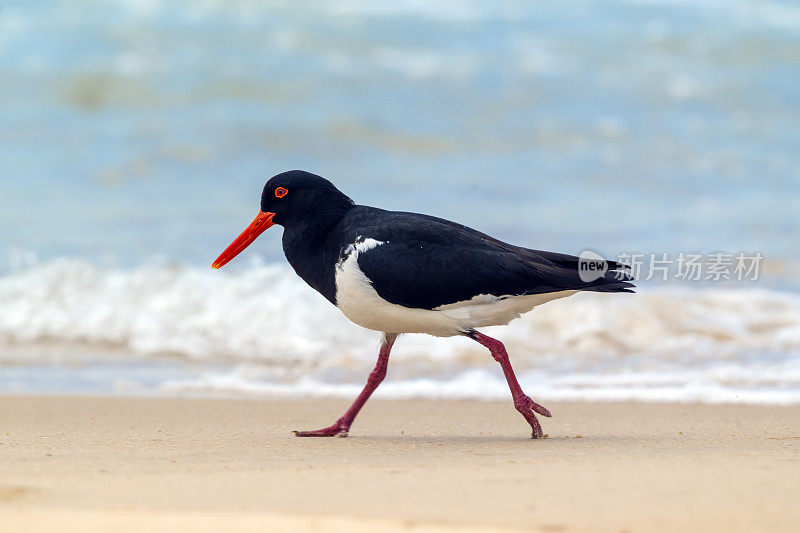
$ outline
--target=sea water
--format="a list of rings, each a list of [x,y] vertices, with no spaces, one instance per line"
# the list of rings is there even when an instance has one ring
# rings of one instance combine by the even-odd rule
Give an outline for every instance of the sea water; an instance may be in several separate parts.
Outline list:
[[[208,265],[256,214],[262,183],[276,172],[296,167],[323,174],[359,203],[448,217],[519,245],[576,254],[588,249],[613,257],[621,253],[761,253],[765,258],[757,281],[641,280],[638,295],[582,294],[544,305],[505,328],[487,328],[506,343],[525,389],[538,398],[780,403],[800,403],[800,154],[800,6],[780,1],[447,2],[288,2],[115,0],[95,3],[1,2],[0,21],[0,391],[143,394],[354,395],[375,361],[379,335],[353,325],[295,276],[282,257],[278,226],[220,272]],[[468,340],[406,335],[396,343],[387,380],[377,394],[386,397],[507,397],[503,375],[481,347]]]

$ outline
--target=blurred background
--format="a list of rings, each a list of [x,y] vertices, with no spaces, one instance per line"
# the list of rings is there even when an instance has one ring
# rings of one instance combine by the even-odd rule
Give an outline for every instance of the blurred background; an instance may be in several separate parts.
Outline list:
[[[356,327],[291,273],[280,248],[281,228],[274,228],[224,271],[212,272],[209,264],[255,215],[266,178],[297,167],[328,177],[355,202],[451,218],[516,244],[576,254],[588,248],[612,257],[622,253],[764,254],[758,280],[642,280],[638,296],[579,295],[543,306],[495,334],[506,340],[522,380],[536,398],[782,403],[800,403],[800,132],[800,6],[791,1],[644,0],[543,2],[310,2],[119,0],[62,2],[0,0],[0,392],[162,395],[355,395],[373,364],[379,335]],[[445,340],[417,335],[400,339],[386,383],[377,393],[389,397],[507,397],[505,381],[486,353],[462,338]]]

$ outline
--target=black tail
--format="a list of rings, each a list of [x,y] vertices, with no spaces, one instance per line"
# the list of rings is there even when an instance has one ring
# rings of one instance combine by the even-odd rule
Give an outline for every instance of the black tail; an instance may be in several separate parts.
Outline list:
[[[606,266],[603,274],[598,273],[598,278],[591,281],[582,281],[580,274],[580,258],[572,255],[536,250],[529,250],[554,266],[559,280],[559,285],[565,289],[599,292],[621,292],[634,293],[635,284],[629,282],[635,280],[629,272],[630,266],[616,261],[605,260]]]
[[[603,277],[588,283],[579,290],[583,290],[597,292],[621,292],[634,293],[635,284],[628,282],[634,279],[628,273],[617,270],[612,270],[607,272]]]

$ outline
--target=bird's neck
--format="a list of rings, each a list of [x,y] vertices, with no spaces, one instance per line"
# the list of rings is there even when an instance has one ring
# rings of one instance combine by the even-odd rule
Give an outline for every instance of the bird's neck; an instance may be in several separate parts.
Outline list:
[[[318,212],[313,220],[303,221],[285,228],[282,241],[285,256],[297,274],[313,288],[319,292],[330,301],[335,304],[335,276],[333,266],[338,256],[336,245],[337,239],[331,237],[332,231],[351,208],[353,204],[348,204],[336,209],[329,206],[322,212]]]
[[[343,195],[341,199],[333,198],[318,207],[314,212],[314,216],[295,220],[286,225],[283,239],[285,245],[287,240],[299,247],[313,247],[324,242],[331,231],[354,206],[350,199]]]

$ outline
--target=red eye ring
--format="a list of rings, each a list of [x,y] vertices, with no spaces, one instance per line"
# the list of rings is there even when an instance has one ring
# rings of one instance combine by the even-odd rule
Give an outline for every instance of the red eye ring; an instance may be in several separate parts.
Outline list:
[[[282,198],[288,194],[288,190],[283,187],[279,187],[275,190],[274,194],[276,198]]]

